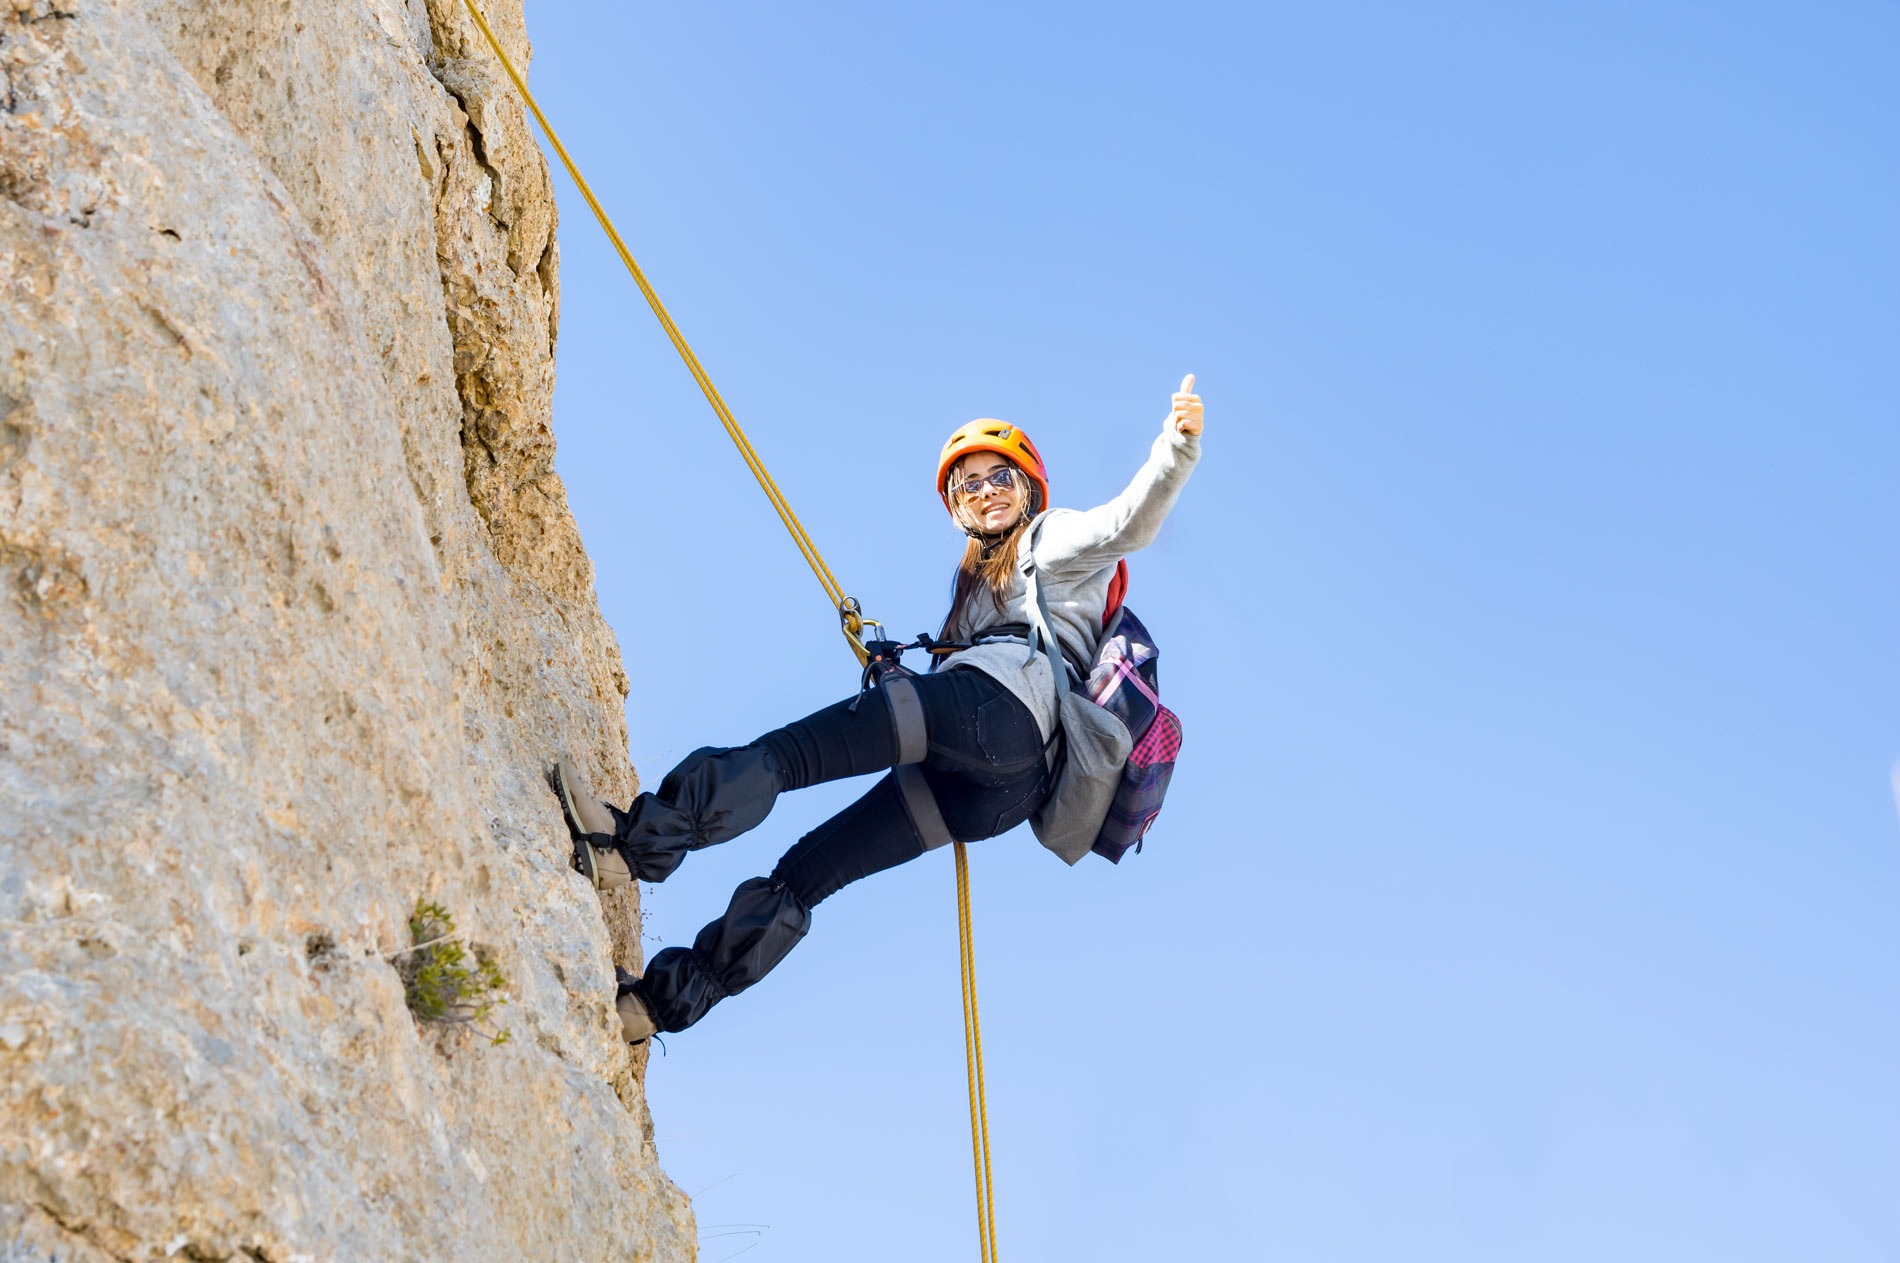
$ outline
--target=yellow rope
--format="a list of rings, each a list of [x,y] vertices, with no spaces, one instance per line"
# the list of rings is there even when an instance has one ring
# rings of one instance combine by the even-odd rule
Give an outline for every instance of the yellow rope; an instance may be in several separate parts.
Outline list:
[[[959,907],[959,927],[963,1000],[977,1202],[980,1255],[981,1263],[996,1263],[992,1172],[980,1029],[975,978],[973,939],[966,845],[959,839],[954,845]]]
[[[840,615],[843,630],[861,664],[869,659],[859,634],[865,623],[855,601],[847,596],[632,255],[474,1],[464,0],[465,6],[547,138],[714,411]],[[968,867],[965,843],[955,842],[963,998],[981,1263],[997,1263],[986,1090],[976,992]]]
[[[474,0],[463,0],[468,11],[551,144],[710,405],[840,615],[844,632],[861,664],[869,660],[859,637],[864,623],[854,601],[848,598],[698,359],[693,352],[559,138]]]

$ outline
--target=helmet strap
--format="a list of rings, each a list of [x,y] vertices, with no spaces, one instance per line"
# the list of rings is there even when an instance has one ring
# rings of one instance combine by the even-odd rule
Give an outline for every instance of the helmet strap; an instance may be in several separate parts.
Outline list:
[[[995,550],[1007,535],[1008,531],[997,533],[987,533],[971,527],[965,527],[966,535],[979,543],[982,555],[987,556]]]

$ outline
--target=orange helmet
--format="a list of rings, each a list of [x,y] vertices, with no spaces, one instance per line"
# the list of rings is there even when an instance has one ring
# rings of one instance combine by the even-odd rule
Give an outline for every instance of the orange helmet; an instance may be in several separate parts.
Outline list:
[[[1014,462],[1036,486],[1040,494],[1040,508],[1047,509],[1050,502],[1046,467],[1035,446],[1019,427],[997,419],[977,419],[958,428],[943,446],[937,476],[937,488],[948,509],[950,505],[948,478],[952,467],[965,456],[975,452],[994,452]]]

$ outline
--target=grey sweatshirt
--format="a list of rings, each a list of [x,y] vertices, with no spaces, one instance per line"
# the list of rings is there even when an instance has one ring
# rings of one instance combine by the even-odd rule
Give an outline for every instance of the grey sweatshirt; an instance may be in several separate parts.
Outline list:
[[[1089,510],[1054,509],[1046,513],[1034,553],[1053,631],[1075,657],[1090,659],[1100,632],[1111,581],[1120,558],[1152,543],[1199,457],[1200,437],[1181,434],[1169,426],[1154,440],[1149,457],[1124,491],[1105,504]],[[1014,693],[1035,716],[1045,740],[1054,732],[1057,708],[1054,681],[1048,659],[1040,653],[1031,654],[1021,642],[1004,642],[965,649],[943,659],[938,668],[966,667],[982,670]],[[1024,577],[1014,574],[1003,606],[984,588],[974,595],[964,616],[949,631],[953,640],[975,640],[986,626],[1029,622]]]

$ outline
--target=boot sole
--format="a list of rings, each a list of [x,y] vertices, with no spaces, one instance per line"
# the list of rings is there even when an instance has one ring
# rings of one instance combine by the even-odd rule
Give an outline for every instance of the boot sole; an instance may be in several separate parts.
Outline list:
[[[559,760],[553,769],[552,778],[570,832],[572,847],[570,862],[572,868],[583,875],[595,890],[602,889],[591,845],[583,839],[587,831],[579,817],[575,792],[567,776],[568,766],[565,760]]]

